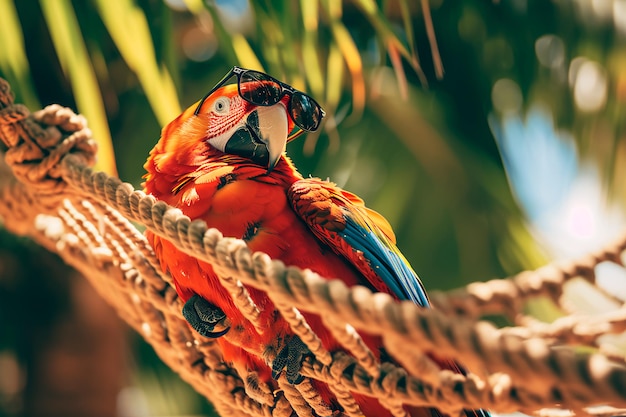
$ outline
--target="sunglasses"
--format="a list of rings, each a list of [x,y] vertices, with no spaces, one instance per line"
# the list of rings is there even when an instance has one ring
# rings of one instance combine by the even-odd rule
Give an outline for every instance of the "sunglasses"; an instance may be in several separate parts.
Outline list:
[[[206,94],[199,103],[193,115],[198,115],[205,100],[218,89],[224,85],[233,75],[237,76],[238,92],[241,98],[250,103],[259,106],[271,106],[277,104],[285,95],[289,95],[288,108],[289,114],[296,126],[305,131],[314,131],[318,129],[325,112],[314,99],[300,91],[264,73],[235,66],[216,85],[213,89]]]

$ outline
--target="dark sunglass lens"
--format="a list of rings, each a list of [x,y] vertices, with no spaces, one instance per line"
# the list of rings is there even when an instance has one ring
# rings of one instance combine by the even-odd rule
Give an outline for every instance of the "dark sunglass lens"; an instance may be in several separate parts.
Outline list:
[[[295,92],[291,98],[290,113],[292,118],[296,125],[304,130],[311,131],[316,130],[319,126],[322,116],[322,111],[318,104],[310,97],[299,92]]]
[[[239,91],[242,98],[253,104],[264,106],[269,106],[277,103],[280,99],[282,95],[282,86],[272,78],[265,74],[254,71],[248,71],[240,75],[239,86]]]

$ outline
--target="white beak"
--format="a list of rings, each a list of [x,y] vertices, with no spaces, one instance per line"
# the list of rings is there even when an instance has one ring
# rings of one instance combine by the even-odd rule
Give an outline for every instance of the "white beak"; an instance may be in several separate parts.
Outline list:
[[[288,133],[288,118],[286,110],[283,104],[280,102],[272,106],[266,107],[258,107],[256,111],[258,115],[258,132],[260,140],[266,145],[269,156],[268,170],[273,169],[281,155],[283,154],[286,148]]]

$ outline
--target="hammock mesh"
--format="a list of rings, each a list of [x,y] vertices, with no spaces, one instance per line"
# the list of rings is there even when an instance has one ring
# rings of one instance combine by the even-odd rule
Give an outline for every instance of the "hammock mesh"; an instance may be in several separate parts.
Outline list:
[[[123,319],[146,339],[163,361],[212,403],[220,415],[261,416],[291,416],[336,415],[357,416],[361,413],[350,392],[356,392],[375,397],[396,416],[406,416],[403,405],[432,406],[455,416],[463,409],[485,408],[501,413],[518,411],[546,415],[625,415],[626,401],[626,367],[624,353],[605,341],[607,336],[626,333],[626,305],[608,293],[604,295],[622,306],[602,315],[570,314],[551,323],[537,322],[521,312],[529,299],[547,295],[566,311],[571,311],[563,300],[563,289],[569,280],[582,278],[601,291],[596,284],[594,270],[599,263],[607,261],[622,265],[626,255],[626,237],[604,249],[569,263],[554,264],[505,279],[473,284],[461,289],[431,296],[436,309],[424,310],[409,302],[395,302],[391,297],[359,287],[347,288],[344,283],[284,265],[260,253],[251,253],[242,240],[226,238],[200,221],[191,221],[179,211],[112,177],[91,170],[97,148],[83,117],[55,104],[32,114],[22,105],[14,103],[8,84],[0,78],[0,136],[6,147],[0,178],[0,214],[8,231],[28,237],[57,254],[83,274]],[[241,310],[254,325],[258,311],[248,296],[247,287],[264,290],[313,354],[303,362],[303,383],[291,386],[282,375],[275,393],[251,374],[243,376],[223,361],[218,344],[192,331],[181,315],[182,303],[174,289],[171,278],[160,270],[153,252],[136,223],[170,240],[181,250],[211,264]],[[318,313],[345,349],[337,352],[326,351],[299,312]],[[395,363],[379,363],[361,340],[359,331],[380,335]],[[441,369],[425,353],[434,351],[457,359],[473,372],[465,376]],[[340,413],[321,402],[311,380],[328,382],[344,411]],[[479,318],[489,314],[503,314],[516,322],[514,327],[499,328]],[[238,333],[232,330],[223,336],[237,344]]]

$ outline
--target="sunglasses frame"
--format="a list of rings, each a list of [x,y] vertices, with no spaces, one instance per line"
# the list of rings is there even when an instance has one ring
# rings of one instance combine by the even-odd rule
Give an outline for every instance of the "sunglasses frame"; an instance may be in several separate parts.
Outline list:
[[[260,71],[247,69],[235,66],[201,99],[194,113],[196,117],[199,113],[201,108],[207,98],[226,83],[233,75],[237,75],[237,88],[239,96],[246,101],[257,106],[271,106],[277,103],[286,95],[290,95],[288,112],[290,117],[294,123],[301,131],[315,131],[319,128],[326,113],[316,100],[303,92],[294,88],[291,86],[282,82],[267,74]],[[260,74],[267,78],[267,81],[275,82],[277,84],[282,88],[281,92],[276,103],[268,104],[261,104],[255,103],[245,98],[241,93],[241,76],[247,72],[251,72]],[[292,100],[295,93],[298,93],[306,97],[315,104],[320,111],[320,117],[317,125],[312,129],[306,129],[298,125],[292,114]],[[296,134],[291,137],[297,136],[299,134]]]

